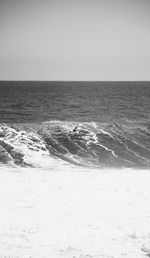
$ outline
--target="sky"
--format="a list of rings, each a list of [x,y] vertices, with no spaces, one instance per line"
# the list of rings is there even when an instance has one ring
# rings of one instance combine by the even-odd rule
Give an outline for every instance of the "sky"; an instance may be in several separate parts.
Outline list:
[[[48,0],[0,0],[0,80],[82,80],[111,81],[150,80],[150,0]]]

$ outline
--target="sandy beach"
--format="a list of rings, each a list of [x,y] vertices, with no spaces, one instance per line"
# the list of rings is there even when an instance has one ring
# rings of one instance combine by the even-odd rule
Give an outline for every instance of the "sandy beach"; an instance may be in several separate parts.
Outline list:
[[[79,169],[62,171],[53,170],[53,171],[34,169],[15,169],[1,168],[0,175],[0,258],[87,258],[118,258],[122,257],[135,258],[150,257],[150,189],[149,185],[150,177],[149,171],[135,170],[110,170],[100,171]]]

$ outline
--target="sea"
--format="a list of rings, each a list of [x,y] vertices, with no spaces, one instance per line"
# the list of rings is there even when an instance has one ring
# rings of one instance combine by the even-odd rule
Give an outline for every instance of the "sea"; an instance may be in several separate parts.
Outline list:
[[[95,82],[43,81],[0,81],[0,167],[31,168],[44,168],[50,170],[60,167],[61,168],[75,167],[95,169],[99,170],[107,168],[127,168],[146,169],[150,168],[150,82]]]

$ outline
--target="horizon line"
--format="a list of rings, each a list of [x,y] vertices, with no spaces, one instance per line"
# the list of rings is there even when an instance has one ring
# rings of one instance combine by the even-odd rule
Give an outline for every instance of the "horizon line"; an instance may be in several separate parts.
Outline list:
[[[150,80],[33,80],[35,79],[27,80],[14,80],[8,79],[6,80],[0,80],[0,82],[150,82]]]

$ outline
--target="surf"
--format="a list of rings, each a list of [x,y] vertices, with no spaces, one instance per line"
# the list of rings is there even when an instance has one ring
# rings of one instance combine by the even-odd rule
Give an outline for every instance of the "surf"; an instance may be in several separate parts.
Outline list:
[[[128,121],[121,123],[111,123],[81,122],[59,121],[47,121],[42,123],[31,123],[21,124],[18,123],[0,124],[0,165],[23,167],[43,167],[51,168],[61,164],[68,164],[76,166],[102,169],[103,168],[150,168],[150,142],[149,144],[150,134],[148,123],[132,123]]]

